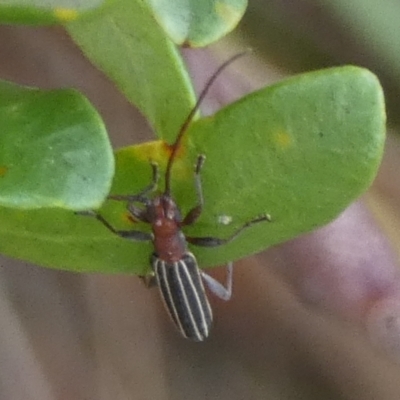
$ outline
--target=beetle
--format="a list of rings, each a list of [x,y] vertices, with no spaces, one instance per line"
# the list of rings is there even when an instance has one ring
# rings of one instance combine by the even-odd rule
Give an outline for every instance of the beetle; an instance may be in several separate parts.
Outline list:
[[[113,233],[123,238],[138,241],[152,241],[155,249],[150,258],[152,272],[144,278],[149,287],[154,283],[158,286],[161,297],[172,320],[183,336],[194,341],[204,341],[209,335],[213,317],[211,308],[205,290],[203,281],[215,295],[224,300],[229,300],[232,292],[232,281],[233,267],[232,262],[228,262],[226,284],[222,284],[200,269],[195,256],[188,248],[188,243],[195,246],[214,247],[220,246],[232,241],[244,231],[257,223],[270,220],[269,214],[263,214],[249,221],[243,225],[227,238],[201,237],[195,237],[185,236],[181,228],[193,224],[200,216],[204,206],[204,200],[201,181],[201,170],[205,161],[205,154],[198,155],[194,170],[194,178],[197,197],[197,203],[183,218],[171,192],[171,177],[173,164],[183,137],[208,90],[223,69],[245,53],[240,53],[223,63],[211,77],[201,93],[195,105],[184,122],[172,146],[165,173],[165,189],[154,197],[150,195],[158,188],[159,172],[158,165],[151,161],[152,173],[152,182],[138,194],[130,195],[110,195],[107,199],[127,202],[127,209],[133,219],[151,225],[152,233],[135,230],[119,230],[114,227],[99,213],[95,211],[84,211],[77,214],[94,217]]]

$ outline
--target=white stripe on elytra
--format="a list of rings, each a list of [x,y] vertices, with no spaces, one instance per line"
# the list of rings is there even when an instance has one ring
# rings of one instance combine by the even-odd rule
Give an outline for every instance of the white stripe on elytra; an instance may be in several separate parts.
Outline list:
[[[209,327],[206,320],[202,302],[201,303],[200,297],[198,293],[198,289],[195,285],[192,277],[183,261],[179,261],[184,267],[184,271],[186,275],[188,281],[190,285],[191,289],[194,294],[201,316],[201,324],[203,328],[202,331],[205,332],[205,336],[207,337],[209,333]],[[201,277],[198,271],[196,271],[201,290],[203,290],[203,294],[204,292],[204,288],[202,282]],[[207,299],[205,297],[205,302],[208,303]],[[208,307],[210,306],[207,303]]]
[[[172,296],[171,291],[168,280],[166,275],[166,271],[165,262],[161,260],[157,260],[158,263],[161,263],[161,268],[158,268],[159,272],[161,269],[162,273],[163,281],[164,282],[168,297],[170,299],[171,309],[169,306],[166,301],[164,297],[165,296],[163,292],[161,291],[163,300],[165,307],[169,313],[171,313],[176,317],[174,318],[171,316],[173,320],[177,323],[178,327],[181,332],[185,337],[187,336],[184,330],[182,325]],[[174,268],[177,264],[178,263],[174,263]],[[160,288],[161,290],[161,285],[160,284]]]
[[[198,327],[194,318],[192,312],[188,299],[185,288],[182,282],[182,280],[180,274],[180,269],[177,267],[175,270],[178,282],[179,282],[180,289],[182,293],[186,309],[195,332],[196,336],[200,342],[203,338],[200,333]],[[180,261],[177,263],[182,263],[182,264],[184,268],[182,269],[186,270],[186,266],[184,262]],[[191,290],[195,292],[195,289]]]

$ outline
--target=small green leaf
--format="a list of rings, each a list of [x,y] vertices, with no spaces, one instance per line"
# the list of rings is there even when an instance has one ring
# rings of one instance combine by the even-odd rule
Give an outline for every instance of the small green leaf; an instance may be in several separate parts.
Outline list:
[[[223,109],[213,116],[196,121],[191,127],[173,170],[172,191],[184,215],[196,202],[193,177],[193,167],[198,154],[205,154],[207,158],[202,173],[205,202],[204,211],[197,223],[185,230],[186,235],[227,237],[245,222],[263,213],[269,213],[273,222],[264,222],[250,228],[230,244],[216,248],[192,247],[202,267],[211,266],[242,257],[316,228],[330,221],[367,189],[375,175],[382,156],[385,134],[385,120],[383,94],[377,78],[367,70],[354,67],[343,67],[302,75],[253,93]],[[125,272],[142,274],[149,270],[149,257],[152,251],[151,243],[130,241],[114,235],[95,219],[60,210],[11,211],[0,208],[0,252],[48,266],[77,271]],[[117,168],[112,190],[114,194],[139,193],[151,180],[150,160],[155,160],[164,171],[170,148],[159,141],[120,150],[117,154]],[[108,201],[100,211],[117,229],[149,230],[148,224],[130,222],[123,202]]]
[[[13,208],[32,208],[55,207],[75,209],[85,209],[98,206],[103,202],[109,190],[114,170],[113,154],[104,125],[96,112],[87,99],[74,90],[60,90],[44,91],[20,86],[0,81],[0,123],[1,127],[0,144],[0,205]]]
[[[74,20],[88,12],[97,9],[104,4],[108,0],[2,0],[0,6],[0,23],[7,23],[36,24],[46,24],[63,23]]]
[[[218,40],[234,29],[242,17],[247,7],[247,0],[177,0],[173,1],[165,0],[147,0],[153,10],[156,19],[174,42],[180,45],[192,47],[204,47]]]
[[[190,111],[195,101],[194,92],[188,75],[178,51],[175,46],[166,36],[154,19],[145,2],[137,0],[120,0],[108,8],[106,14],[98,15],[94,18],[87,18],[68,24],[66,28],[74,40],[78,43],[89,59],[110,77],[125,95],[148,119],[156,135],[166,140],[172,141],[175,137],[182,122]]]

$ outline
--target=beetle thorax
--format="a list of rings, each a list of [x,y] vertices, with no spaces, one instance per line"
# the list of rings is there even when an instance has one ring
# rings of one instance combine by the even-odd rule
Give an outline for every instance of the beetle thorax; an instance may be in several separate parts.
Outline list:
[[[161,260],[168,261],[176,261],[181,259],[186,250],[186,243],[185,238],[180,228],[181,216],[176,204],[173,199],[165,195],[161,195],[153,200],[152,209],[152,218],[151,223],[154,236],[153,240],[156,253]]]

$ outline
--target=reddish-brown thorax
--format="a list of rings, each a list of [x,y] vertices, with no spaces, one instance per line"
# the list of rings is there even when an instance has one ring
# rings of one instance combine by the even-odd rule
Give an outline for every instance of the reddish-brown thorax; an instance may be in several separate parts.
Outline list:
[[[166,262],[175,262],[181,260],[187,249],[186,241],[180,227],[181,217],[180,213],[174,201],[168,196],[164,194],[154,199],[151,209],[150,215],[151,215],[150,221],[154,237],[153,242],[157,256],[162,260]]]

